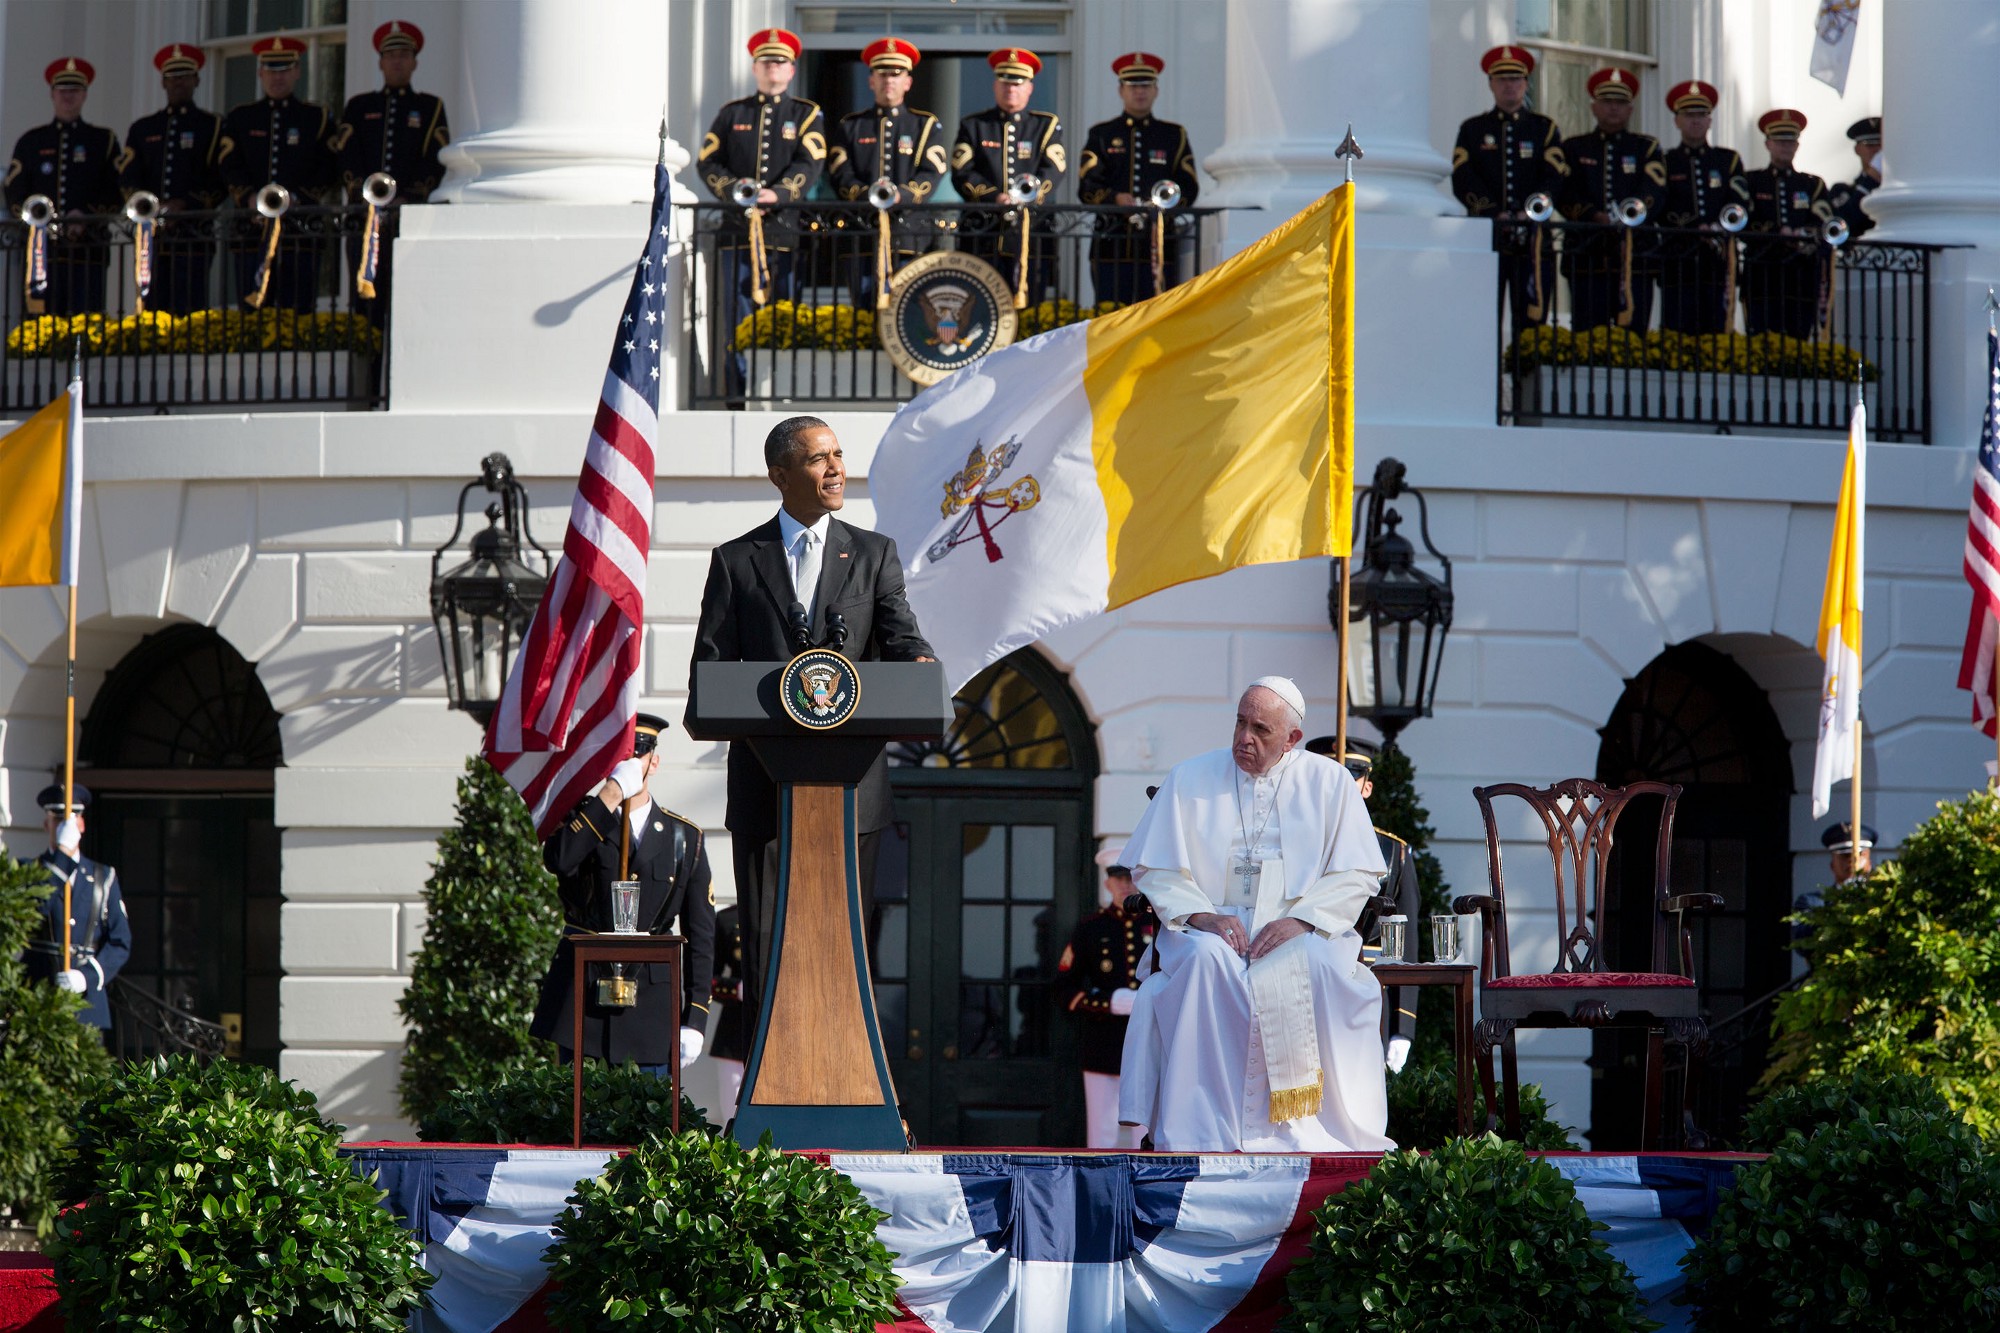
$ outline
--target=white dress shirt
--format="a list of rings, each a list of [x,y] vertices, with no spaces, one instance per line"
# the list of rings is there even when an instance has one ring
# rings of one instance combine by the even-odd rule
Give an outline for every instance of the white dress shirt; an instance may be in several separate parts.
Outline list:
[[[810,527],[802,524],[781,507],[779,515],[781,539],[785,549],[795,595],[810,617],[813,612],[832,514],[824,514]],[[801,534],[805,534],[803,551],[801,547]]]

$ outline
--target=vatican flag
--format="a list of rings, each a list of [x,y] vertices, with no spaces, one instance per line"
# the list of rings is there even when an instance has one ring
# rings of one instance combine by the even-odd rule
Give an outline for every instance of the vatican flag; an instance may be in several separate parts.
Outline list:
[[[1860,771],[1862,652],[1866,438],[1864,404],[1857,403],[1853,411],[1845,470],[1836,513],[1818,633],[1818,650],[1825,664],[1813,782],[1813,814],[1817,819],[1829,813],[1833,783],[1845,778],[1859,785]],[[1853,818],[1859,819],[1858,798]]]
[[[0,439],[0,586],[73,584],[80,513],[81,423],[82,385],[74,380],[66,392]]]
[[[868,471],[879,530],[898,541],[912,605],[955,688],[985,666],[1062,626],[1166,588],[1247,565],[1344,554],[1351,549],[1353,446],[1353,186],[1344,185],[1219,267],[1154,299],[996,351],[936,385],[897,412]]]

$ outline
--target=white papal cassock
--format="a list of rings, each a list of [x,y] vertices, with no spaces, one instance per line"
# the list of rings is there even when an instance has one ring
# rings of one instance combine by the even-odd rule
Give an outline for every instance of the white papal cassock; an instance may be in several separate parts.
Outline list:
[[[1143,983],[1125,1041],[1120,1120],[1151,1126],[1155,1148],[1165,1151],[1385,1151],[1387,1108],[1379,1029],[1381,987],[1359,961],[1361,942],[1354,923],[1387,871],[1363,801],[1346,768],[1321,756],[1294,749],[1262,776],[1244,775],[1226,748],[1180,763],[1167,777],[1126,846],[1137,884],[1167,927],[1158,937],[1159,971]],[[1312,928],[1251,964],[1216,935],[1187,927],[1187,917],[1204,911],[1239,917],[1253,940],[1265,924],[1289,915]]]

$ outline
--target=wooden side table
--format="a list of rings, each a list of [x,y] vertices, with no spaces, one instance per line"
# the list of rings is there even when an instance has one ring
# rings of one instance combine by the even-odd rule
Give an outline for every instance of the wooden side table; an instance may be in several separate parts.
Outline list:
[[[1472,1135],[1475,1112],[1473,1085],[1474,1057],[1473,1049],[1475,964],[1469,963],[1399,963],[1377,962],[1370,967],[1382,986],[1437,986],[1453,988],[1453,1049],[1459,1106],[1458,1124],[1460,1136]]]
[[[571,1047],[573,1076],[572,1147],[583,1147],[583,1042],[588,965],[592,963],[667,963],[670,969],[670,987],[675,1041],[669,1059],[673,1133],[678,1134],[681,1081],[678,1053],[678,1032],[681,1009],[681,953],[685,937],[643,934],[577,933],[565,937],[571,948],[573,967],[572,990],[573,1038]]]

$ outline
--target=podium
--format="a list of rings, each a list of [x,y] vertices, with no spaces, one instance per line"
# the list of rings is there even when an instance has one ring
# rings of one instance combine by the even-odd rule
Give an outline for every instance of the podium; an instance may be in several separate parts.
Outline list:
[[[772,950],[761,971],[762,1001],[731,1132],[740,1143],[754,1144],[766,1129],[782,1148],[899,1151],[908,1145],[876,1018],[858,873],[855,789],[888,741],[937,739],[954,716],[941,665],[934,663],[849,663],[825,649],[812,649],[789,662],[701,662],[694,665],[687,729],[697,740],[745,740],[778,787],[780,806]],[[806,704],[841,704],[845,719],[830,723]]]

